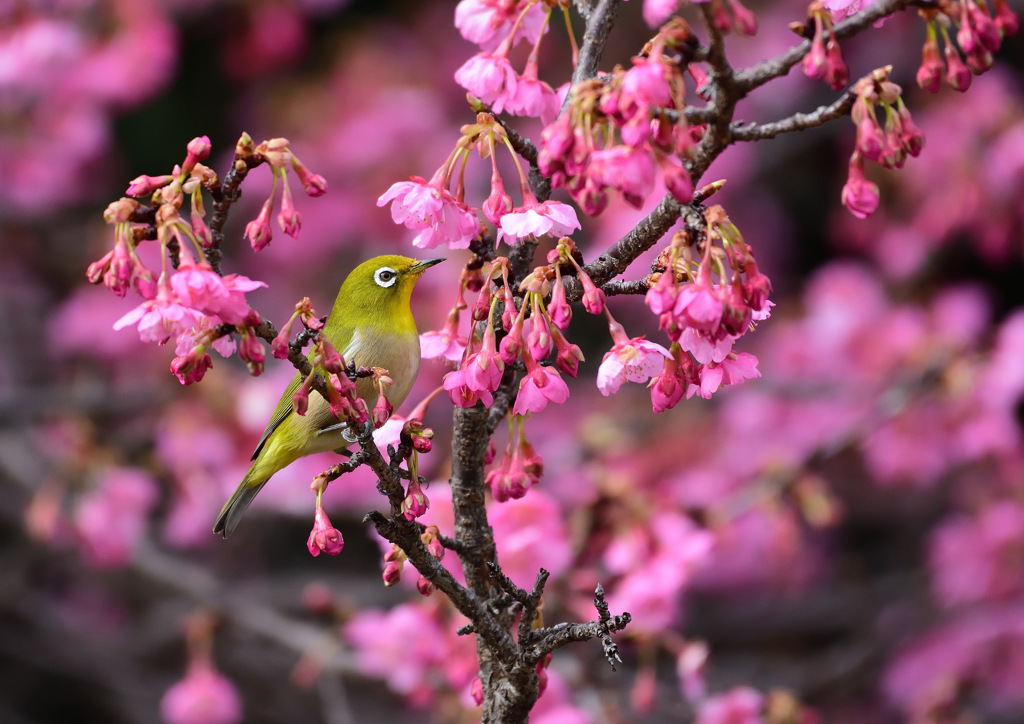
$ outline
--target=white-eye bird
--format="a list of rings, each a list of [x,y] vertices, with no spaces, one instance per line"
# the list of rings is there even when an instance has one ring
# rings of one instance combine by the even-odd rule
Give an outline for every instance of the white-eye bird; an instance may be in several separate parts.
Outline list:
[[[388,399],[396,409],[407,395],[417,375],[420,362],[419,337],[410,305],[412,291],[422,272],[444,259],[418,260],[396,255],[374,257],[357,266],[343,282],[322,333],[342,355],[346,363],[386,369],[394,383],[387,391]],[[353,440],[344,436],[345,428],[331,412],[329,404],[316,392],[310,393],[308,409],[304,417],[293,412],[292,399],[304,378],[298,372],[283,393],[252,457],[253,464],[219,514],[213,531],[229,537],[252,501],[272,475],[301,457],[315,453],[346,448]],[[369,409],[373,409],[379,392],[370,378],[356,380],[357,391]]]

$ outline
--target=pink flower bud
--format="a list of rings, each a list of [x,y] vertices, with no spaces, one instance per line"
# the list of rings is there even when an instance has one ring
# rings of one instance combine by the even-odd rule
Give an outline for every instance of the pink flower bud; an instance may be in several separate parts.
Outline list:
[[[802,61],[802,69],[805,75],[810,78],[817,79],[824,77],[826,62],[826,54],[822,31],[822,27],[819,19],[810,50],[804,57]]]
[[[567,303],[564,286],[559,279],[553,286],[551,294],[551,299],[547,307],[552,323],[557,327],[563,330],[566,330],[571,320],[572,312],[571,306]]]
[[[473,700],[477,706],[481,706],[483,702],[483,691],[482,680],[478,677],[473,680],[470,693]]]
[[[208,135],[195,138],[187,144],[187,156],[183,170],[187,173],[194,167],[196,163],[206,160],[209,156],[212,147]]]
[[[995,21],[997,26],[1004,36],[1008,37],[1016,34],[1019,28],[1019,18],[1006,1],[1007,0],[995,0]]]
[[[314,525],[307,542],[307,547],[310,553],[316,558],[322,551],[334,556],[339,555],[344,546],[344,542],[339,531],[332,526],[322,506],[318,505],[315,512]]]
[[[946,81],[953,89],[964,93],[970,87],[972,80],[971,72],[964,62],[955,48],[947,44],[944,51],[947,68]]]
[[[402,512],[405,518],[410,521],[420,517],[426,513],[429,507],[429,501],[417,481],[410,481],[408,488],[407,494],[402,503]]]
[[[886,146],[886,137],[875,119],[869,114],[865,114],[857,126],[857,150],[865,159],[878,162]]]
[[[728,0],[730,6],[733,13],[735,26],[739,35],[752,36],[757,33],[758,25],[756,17],[753,12],[741,4],[740,0]]]
[[[416,585],[418,592],[425,597],[430,596],[434,589],[433,584],[428,579],[421,575],[418,579]]]
[[[992,66],[994,59],[991,53],[983,46],[979,46],[974,52],[967,53],[966,60],[969,70],[976,75],[980,75],[988,71]]]
[[[141,197],[149,195],[156,189],[165,185],[171,181],[173,177],[170,175],[164,175],[153,177],[146,175],[140,175],[131,181],[125,193],[129,196],[136,197]]]
[[[109,251],[99,260],[90,264],[87,269],[86,276],[88,280],[91,284],[97,284],[102,283],[105,272],[109,269],[114,252]]]
[[[924,135],[913,121],[908,109],[901,104],[899,114],[901,124],[900,143],[903,149],[909,154],[914,157],[918,156],[924,145]]]
[[[428,550],[435,559],[442,560],[445,554],[445,549],[438,538],[433,537],[427,545]]]
[[[271,350],[274,358],[283,360],[288,358],[289,352],[289,342],[287,334],[287,330],[283,330],[271,341]]]
[[[109,224],[125,223],[130,221],[132,213],[142,207],[135,199],[122,198],[117,201],[110,203],[104,212],[104,220]]]
[[[243,333],[238,348],[239,357],[246,362],[247,367],[251,375],[258,376],[262,373],[265,357],[262,344],[258,338],[254,335]]]
[[[307,195],[311,197],[318,197],[324,195],[327,190],[327,181],[322,175],[314,174],[293,155],[292,158],[292,166],[296,173]]]
[[[824,76],[824,80],[828,83],[833,90],[840,90],[845,87],[849,80],[849,73],[848,68],[842,57],[840,47],[833,36],[831,36],[826,46],[826,67]]]
[[[678,160],[677,156],[667,156],[661,164],[665,185],[674,198],[682,204],[689,204],[693,199],[693,183],[687,170]]]
[[[170,370],[184,386],[201,381],[206,371],[212,367],[212,360],[209,354],[205,353],[202,347],[195,347],[185,355],[175,357],[170,364]]]
[[[371,419],[375,428],[381,427],[390,417],[393,412],[393,406],[384,394],[380,394],[375,404],[371,414]]]
[[[879,190],[877,185],[867,180],[864,174],[863,159],[855,152],[850,160],[848,181],[844,186],[842,192],[842,202],[856,218],[866,218],[877,210],[879,203]]]
[[[548,330],[546,318],[542,315],[531,316],[530,332],[527,336],[526,342],[531,354],[535,359],[542,360],[546,359],[550,353],[552,345],[552,337]]]
[[[301,229],[301,216],[295,208],[290,189],[286,186],[282,195],[282,208],[277,218],[279,225],[284,233],[296,239]]]
[[[383,570],[383,579],[385,586],[391,587],[397,584],[401,580],[402,567],[401,563],[397,561],[391,561],[386,564]]]
[[[506,191],[504,186],[502,177],[495,168],[492,174],[491,183],[491,190],[489,195],[482,207],[486,217],[490,222],[496,226],[500,225],[501,218],[512,210],[514,205],[510,196]]]
[[[299,416],[304,416],[308,409],[308,398],[310,391],[310,378],[307,377],[293,396],[292,401],[292,408]]]
[[[247,224],[244,235],[248,238],[254,251],[260,251],[268,245],[272,238],[272,233],[269,221],[273,208],[273,198],[271,197],[265,201],[257,218]]]
[[[600,289],[595,286],[589,276],[580,269],[578,275],[584,289],[583,300],[584,307],[588,313],[595,314],[602,314],[605,304],[605,293]]]

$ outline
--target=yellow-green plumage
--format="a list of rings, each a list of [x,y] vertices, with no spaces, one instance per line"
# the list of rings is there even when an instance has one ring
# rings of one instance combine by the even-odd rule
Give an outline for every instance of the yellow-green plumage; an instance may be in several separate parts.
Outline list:
[[[387,369],[394,383],[387,391],[388,400],[397,408],[407,395],[418,373],[420,357],[419,339],[410,304],[412,290],[422,271],[443,260],[437,259],[422,261],[395,255],[375,257],[363,263],[351,272],[342,285],[322,333],[342,354],[346,363]],[[301,375],[297,373],[283,393],[253,455],[253,464],[218,516],[213,532],[228,537],[255,496],[272,475],[301,457],[318,452],[343,449],[351,443],[344,438],[342,428],[320,432],[338,423],[325,400],[316,392],[310,393],[308,411],[303,417],[292,412],[292,398],[301,383]],[[377,392],[370,379],[361,379],[356,382],[359,395],[371,410],[377,399]]]

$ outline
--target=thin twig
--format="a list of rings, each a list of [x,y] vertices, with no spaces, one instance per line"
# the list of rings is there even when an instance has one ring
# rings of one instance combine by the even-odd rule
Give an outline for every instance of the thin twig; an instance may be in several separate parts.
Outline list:
[[[822,106],[810,113],[797,113],[787,118],[777,121],[758,125],[753,123],[743,126],[737,124],[733,126],[731,134],[734,141],[746,142],[770,139],[782,134],[818,127],[826,123],[849,114],[856,97],[851,90],[843,94],[838,100],[827,106]]]

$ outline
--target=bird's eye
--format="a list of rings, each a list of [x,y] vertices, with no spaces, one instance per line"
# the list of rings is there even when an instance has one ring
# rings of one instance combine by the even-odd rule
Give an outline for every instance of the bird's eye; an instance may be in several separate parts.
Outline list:
[[[374,276],[375,282],[380,286],[385,288],[390,287],[394,284],[397,278],[397,274],[394,269],[387,267],[381,267],[376,272]]]

